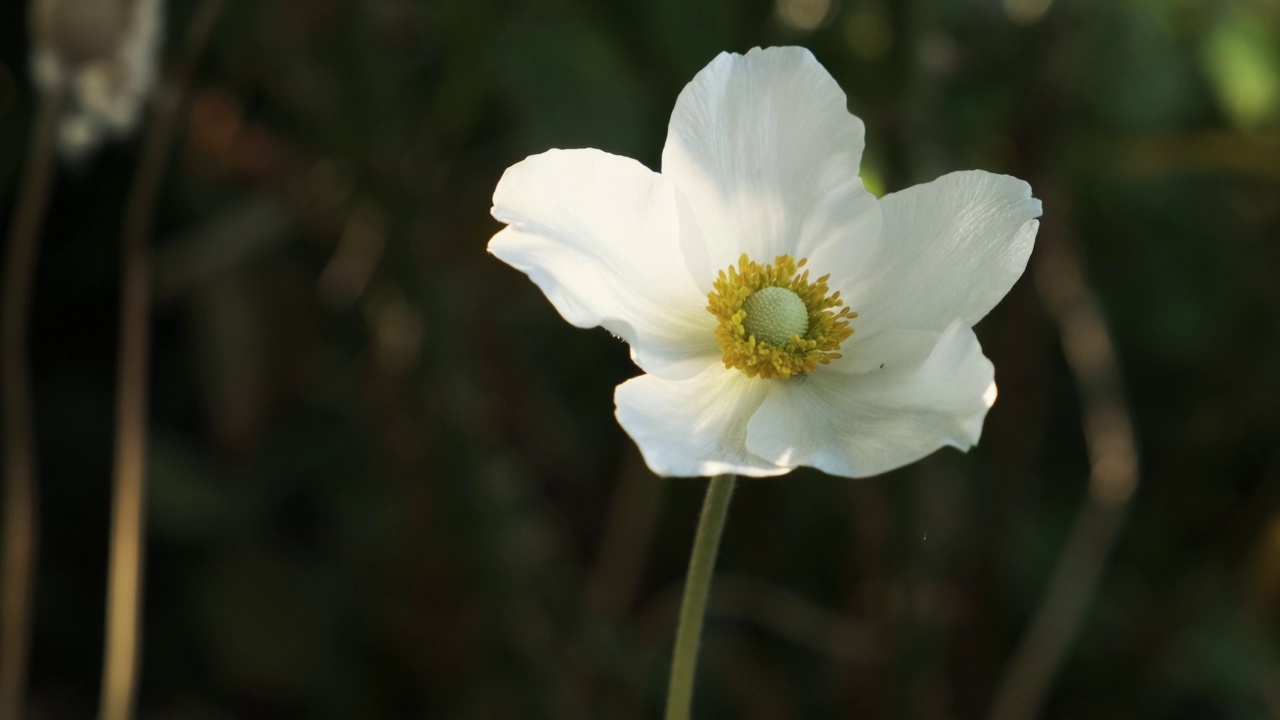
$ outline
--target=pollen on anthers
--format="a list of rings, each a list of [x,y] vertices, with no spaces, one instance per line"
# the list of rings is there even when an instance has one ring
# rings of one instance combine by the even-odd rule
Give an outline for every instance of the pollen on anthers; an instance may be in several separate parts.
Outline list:
[[[842,342],[854,333],[848,322],[858,314],[845,306],[839,292],[828,294],[828,274],[810,281],[808,269],[801,271],[808,259],[797,262],[788,255],[777,256],[772,264],[759,264],[743,253],[736,265],[720,271],[708,298],[707,310],[717,318],[716,340],[721,349],[725,367],[738,369],[750,377],[788,378],[813,371],[819,366],[841,357],[838,351]]]

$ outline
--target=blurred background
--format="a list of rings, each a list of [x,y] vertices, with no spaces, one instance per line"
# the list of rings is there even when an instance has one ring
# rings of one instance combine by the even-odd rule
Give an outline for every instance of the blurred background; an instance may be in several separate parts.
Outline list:
[[[1069,363],[1052,291],[1059,279],[1094,301],[1113,338],[1119,378],[1098,392],[1132,419],[1142,471],[1109,559],[1039,716],[1047,718],[1263,718],[1280,716],[1280,5],[1272,0],[650,0],[281,0],[228,4],[193,70],[157,206],[141,717],[186,720],[325,718],[652,718],[661,715],[678,596],[705,482],[654,479],[612,417],[613,386],[638,373],[620,342],[566,325],[528,279],[486,255],[491,192],[505,167],[550,147],[596,147],[658,166],[668,116],[679,91],[717,52],[784,43],[808,46],[836,78],[868,129],[863,178],[880,195],[959,169],[979,168],[1026,177],[1046,204],[1040,244],[1027,276],[977,329],[1001,388],[979,446],[966,455],[948,449],[888,476],[854,482],[810,472],[740,483],[723,545],[695,704],[699,718],[983,718],[992,706],[1091,487],[1079,367]],[[148,122],[57,170],[30,316],[42,531],[29,688],[34,717],[55,720],[94,714],[102,666],[122,218]],[[0,212],[11,214],[35,111],[25,1],[0,4]],[[168,1],[160,72],[173,68],[197,0]],[[1070,270],[1078,255],[1088,287]]]

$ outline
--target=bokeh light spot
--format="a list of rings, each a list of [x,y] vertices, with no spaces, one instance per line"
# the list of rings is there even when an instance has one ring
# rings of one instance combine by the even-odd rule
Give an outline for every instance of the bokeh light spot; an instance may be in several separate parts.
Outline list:
[[[837,5],[830,0],[777,0],[776,5],[777,16],[782,24],[794,30],[807,31],[815,30],[824,24],[834,13]]]
[[[893,41],[892,29],[886,16],[882,12],[863,10],[852,13],[844,22],[843,33],[846,43],[853,52],[864,60],[873,61],[884,57],[892,47]]]
[[[1003,0],[1003,6],[1006,14],[1013,22],[1023,25],[1031,25],[1040,20],[1046,13],[1052,4],[1052,0]]]

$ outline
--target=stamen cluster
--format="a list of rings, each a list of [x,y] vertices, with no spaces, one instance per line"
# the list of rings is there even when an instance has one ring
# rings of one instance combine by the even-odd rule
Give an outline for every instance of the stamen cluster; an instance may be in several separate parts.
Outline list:
[[[759,264],[743,253],[737,265],[720,271],[708,299],[707,310],[719,320],[715,334],[726,368],[735,368],[752,377],[784,379],[810,372],[842,356],[837,349],[855,331],[848,323],[858,314],[844,305],[839,292],[828,294],[828,274],[811,281],[807,269],[800,273],[808,259],[797,262],[789,255],[777,256],[772,264]],[[808,314],[808,330],[802,335],[794,335],[782,342],[770,342],[749,332],[746,322],[748,311],[744,306],[751,295],[769,286],[791,291],[802,301]]]

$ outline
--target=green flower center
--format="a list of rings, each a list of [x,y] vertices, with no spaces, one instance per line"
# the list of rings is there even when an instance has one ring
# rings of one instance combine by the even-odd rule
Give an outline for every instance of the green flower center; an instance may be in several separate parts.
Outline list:
[[[809,312],[803,300],[792,290],[781,287],[772,286],[762,288],[746,298],[742,307],[746,312],[746,317],[742,321],[743,326],[750,335],[776,346],[780,346],[790,341],[793,336],[804,337],[809,330]]]

